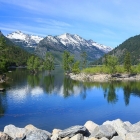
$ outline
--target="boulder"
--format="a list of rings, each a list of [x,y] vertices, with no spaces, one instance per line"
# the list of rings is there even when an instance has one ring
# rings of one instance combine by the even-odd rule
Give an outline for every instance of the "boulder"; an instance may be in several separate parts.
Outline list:
[[[88,137],[84,136],[84,140],[88,140]]]
[[[8,135],[14,139],[19,138],[24,138],[26,134],[27,130],[24,128],[20,128],[16,127],[13,125],[8,125],[4,127],[4,133],[8,134]]]
[[[68,137],[66,137],[61,140],[70,140],[70,138]]]
[[[84,134],[86,131],[87,130],[86,127],[77,125],[75,126],[73,126],[64,130],[60,131],[58,134],[58,136],[62,138],[66,137],[70,137],[70,138],[75,135],[79,133]]]
[[[53,128],[52,135],[57,134],[61,131],[63,130],[60,129],[54,129]]]
[[[51,137],[51,133],[45,130],[42,130],[37,128],[31,124],[30,124],[26,126],[25,125],[25,129],[29,131],[40,130],[47,134],[50,138]]]
[[[109,140],[105,137],[103,137],[99,140]]]
[[[37,128],[31,124],[30,124],[26,126],[25,125],[25,129],[29,130],[30,131],[37,130],[39,128]]]
[[[59,138],[58,139],[58,134],[53,134],[51,138],[51,140],[58,140]]]
[[[123,123],[129,127],[133,126],[132,125],[129,121],[126,121]]]
[[[138,122],[132,125],[131,126],[130,128],[129,126],[129,131],[132,132],[140,133],[140,122]]]
[[[115,136],[110,140],[124,140],[119,136]]]
[[[0,140],[12,140],[12,138],[8,135],[2,132],[0,132]]]
[[[87,140],[98,140],[98,139],[94,137],[91,137]]]
[[[90,137],[93,137],[101,139],[103,137],[109,138],[109,139],[113,137],[115,134],[116,136],[116,132],[114,128],[110,125],[101,125],[97,127],[96,127],[93,132],[92,132]]]
[[[140,140],[140,133],[127,133],[126,136],[125,140]]]
[[[70,138],[70,140],[84,140],[84,138],[82,134],[76,134],[76,135]]]
[[[95,123],[91,121],[87,121],[84,126],[85,126],[87,130],[91,133],[92,133],[97,126],[100,126]]]
[[[49,136],[43,131],[38,129],[39,130],[34,130],[27,133],[26,136],[25,140],[50,140]]]
[[[120,136],[122,136],[120,137],[124,140],[125,139],[125,135],[130,132],[129,129],[129,127],[123,122],[119,119],[112,121],[107,121],[102,124],[104,125],[109,124],[114,127],[114,128],[118,134]]]

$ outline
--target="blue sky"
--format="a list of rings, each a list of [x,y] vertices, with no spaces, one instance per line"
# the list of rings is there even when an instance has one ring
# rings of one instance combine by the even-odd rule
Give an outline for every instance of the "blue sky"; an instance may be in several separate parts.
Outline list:
[[[79,0],[0,0],[0,29],[5,35],[14,31],[19,30],[26,33],[44,36],[51,35],[59,35],[65,33],[77,34],[86,39],[91,39],[99,43],[112,47],[116,47],[128,38],[136,35],[140,34],[140,7],[139,9],[140,1],[138,0]]]

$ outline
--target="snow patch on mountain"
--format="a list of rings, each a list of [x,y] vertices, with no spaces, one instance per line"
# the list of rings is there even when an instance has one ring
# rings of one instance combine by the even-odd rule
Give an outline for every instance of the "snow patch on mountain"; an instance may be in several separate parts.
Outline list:
[[[22,44],[24,48],[25,47],[36,47],[39,42],[44,38],[36,35],[31,35],[23,33],[20,31],[15,31],[15,32],[8,34],[6,37],[10,39],[14,42],[18,44],[18,45]]]

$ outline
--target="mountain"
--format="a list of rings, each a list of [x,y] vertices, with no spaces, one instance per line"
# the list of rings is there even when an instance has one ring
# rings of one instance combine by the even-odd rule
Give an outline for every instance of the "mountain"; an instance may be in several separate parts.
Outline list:
[[[122,64],[124,63],[124,58],[126,51],[130,52],[131,58],[131,63],[134,65],[140,63],[140,35],[135,35],[137,36],[131,37],[118,46],[107,54],[111,55],[115,55],[118,59],[119,63]],[[104,57],[103,57],[98,60],[92,63],[95,64],[102,64],[103,60],[104,62]]]
[[[21,66],[26,65],[27,59],[32,55],[30,54],[21,48],[15,45],[13,42],[3,35],[1,31],[0,32],[0,38],[4,40],[5,40],[5,44],[1,47],[5,50],[3,51],[2,49],[0,52],[0,56],[4,56],[5,59],[9,66],[13,65],[16,66]]]
[[[72,54],[75,55],[77,59],[80,59],[80,54],[83,50],[84,51],[87,53],[88,59],[90,61],[96,60],[97,59],[104,55],[106,53],[107,53],[113,49],[104,45],[99,44],[91,40],[87,40],[75,34],[74,35],[67,33],[66,33],[58,36],[53,36],[49,35],[39,42],[39,43],[36,49],[36,53],[41,56],[44,56],[46,52],[46,51],[50,51],[59,53],[63,53],[65,49],[66,50],[68,51]]]
[[[84,50],[87,54],[89,62],[97,59],[104,55],[106,53],[107,53],[113,49],[111,48],[106,46],[95,42],[91,40],[87,40],[75,34],[74,35],[67,33],[61,35],[55,36],[48,35],[48,36],[44,38],[39,36],[31,35],[23,33],[20,31],[15,31],[15,32],[8,34],[6,37],[12,41],[12,42],[21,47],[29,52],[34,53],[34,50],[36,54],[42,57],[44,57],[46,53],[46,51],[51,51],[55,56],[58,60],[62,59],[62,54],[64,51],[65,50],[69,51],[70,53],[75,55],[76,59],[80,59],[80,53]]]
[[[12,42],[21,47],[23,47],[23,49],[28,50],[26,51],[33,52],[34,51],[38,44],[38,43],[44,38],[39,36],[33,35],[31,35],[23,33],[20,31],[16,31],[14,32],[13,32],[7,35],[6,37],[10,39]]]

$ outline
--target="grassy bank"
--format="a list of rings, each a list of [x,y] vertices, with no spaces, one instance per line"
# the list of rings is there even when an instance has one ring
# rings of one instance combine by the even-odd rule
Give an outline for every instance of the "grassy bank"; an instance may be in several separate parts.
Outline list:
[[[110,68],[104,65],[100,66],[95,66],[83,69],[81,72],[91,74],[95,74],[99,73],[104,74],[102,73],[107,74],[111,74],[111,72]],[[134,74],[140,74],[140,63],[139,65],[133,66],[131,66],[131,70],[130,73],[132,74],[136,73]],[[127,73],[124,67],[125,66],[117,65],[115,68],[115,73]]]

